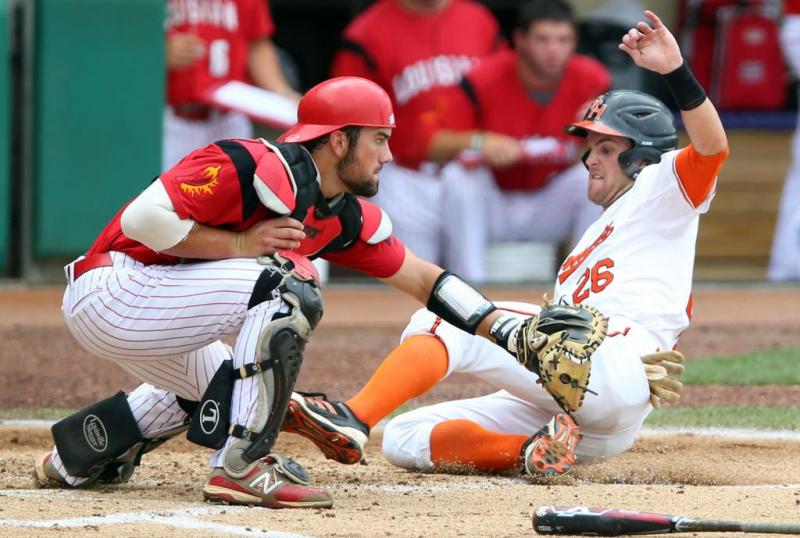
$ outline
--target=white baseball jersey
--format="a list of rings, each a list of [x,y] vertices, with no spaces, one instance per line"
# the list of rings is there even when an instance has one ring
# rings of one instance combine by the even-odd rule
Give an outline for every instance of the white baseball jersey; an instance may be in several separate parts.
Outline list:
[[[684,191],[675,169],[677,150],[664,154],[660,163],[645,167],[632,187],[611,205],[587,230],[559,270],[554,289],[555,303],[562,299],[571,304],[587,304],[595,307],[608,316],[620,316],[639,323],[654,335],[662,349],[672,349],[680,332],[688,326],[692,276],[699,215],[707,211],[714,192],[698,207],[694,207]]]

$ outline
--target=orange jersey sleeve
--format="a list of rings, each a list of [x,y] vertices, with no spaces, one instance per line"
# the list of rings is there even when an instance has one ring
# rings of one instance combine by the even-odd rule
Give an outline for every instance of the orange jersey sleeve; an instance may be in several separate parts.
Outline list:
[[[729,148],[714,155],[702,155],[690,144],[678,153],[675,163],[676,173],[684,191],[691,202],[695,207],[699,207],[707,197],[713,188],[714,182],[718,174],[729,154]]]

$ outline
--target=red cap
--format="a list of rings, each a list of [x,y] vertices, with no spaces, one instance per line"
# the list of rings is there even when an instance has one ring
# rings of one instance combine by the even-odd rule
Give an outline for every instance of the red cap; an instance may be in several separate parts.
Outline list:
[[[338,77],[324,81],[310,89],[302,98],[298,108],[298,123],[277,138],[277,142],[299,143],[319,137],[347,126],[395,128],[395,121],[390,97],[382,88],[373,82],[359,77]]]

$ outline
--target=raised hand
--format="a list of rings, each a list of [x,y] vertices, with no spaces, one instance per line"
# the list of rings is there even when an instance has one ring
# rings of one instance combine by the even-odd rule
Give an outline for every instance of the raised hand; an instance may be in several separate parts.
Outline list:
[[[676,39],[656,14],[651,11],[647,10],[643,13],[650,23],[640,22],[623,36],[618,48],[628,54],[638,66],[663,75],[671,72],[680,67],[684,60],[682,56]]]

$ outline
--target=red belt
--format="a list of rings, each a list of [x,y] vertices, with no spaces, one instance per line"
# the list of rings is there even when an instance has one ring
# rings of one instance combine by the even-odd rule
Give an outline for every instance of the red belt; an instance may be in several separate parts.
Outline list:
[[[112,256],[108,253],[101,253],[88,256],[74,263],[72,267],[72,280],[75,281],[86,272],[96,268],[103,267],[112,266]]]
[[[171,107],[175,116],[192,121],[205,121],[210,117],[211,109],[209,106],[196,103],[184,103]]]

